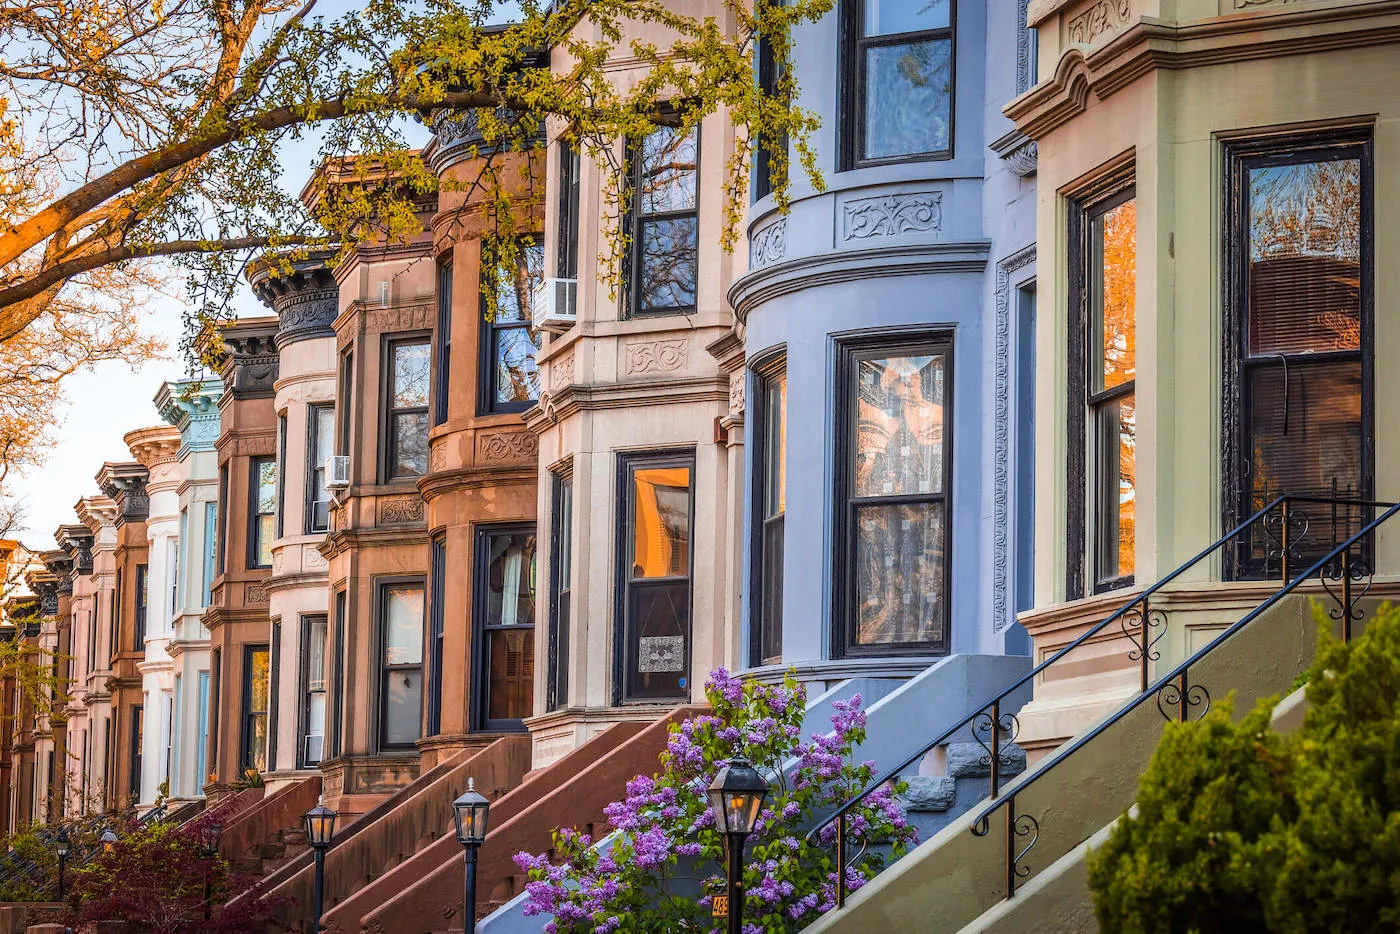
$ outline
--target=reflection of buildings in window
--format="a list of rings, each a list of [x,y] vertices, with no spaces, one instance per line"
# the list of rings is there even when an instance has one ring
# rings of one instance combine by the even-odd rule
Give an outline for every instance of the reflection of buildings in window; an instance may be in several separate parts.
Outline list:
[[[635,473],[636,492],[633,576],[639,578],[685,576],[689,569],[689,468],[642,468]]]
[[[943,437],[942,357],[902,357],[860,361],[857,458],[855,484],[856,495],[883,495],[941,490]]]

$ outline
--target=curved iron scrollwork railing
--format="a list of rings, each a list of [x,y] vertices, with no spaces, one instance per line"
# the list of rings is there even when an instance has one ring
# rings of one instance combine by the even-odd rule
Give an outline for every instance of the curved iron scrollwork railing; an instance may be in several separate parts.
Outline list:
[[[1280,588],[1239,620],[1222,630],[1208,643],[1081,736],[1056,750],[1040,767],[1012,789],[1001,794],[982,809],[972,823],[972,834],[984,837],[989,831],[992,815],[1004,808],[1007,814],[1007,898],[1014,896],[1017,878],[1024,878],[1031,871],[1020,863],[1034,842],[1017,849],[1012,833],[1022,816],[1016,813],[1016,797],[1089,742],[1113,726],[1152,696],[1164,718],[1184,721],[1201,717],[1210,709],[1210,694],[1203,685],[1189,681],[1190,669],[1228,639],[1272,608],[1306,581],[1317,578],[1336,603],[1331,618],[1343,621],[1343,638],[1350,640],[1352,622],[1361,618],[1357,603],[1370,588],[1370,564],[1352,555],[1353,550],[1367,541],[1376,528],[1400,512],[1400,504],[1373,502],[1345,501],[1343,505],[1385,510],[1315,560],[1301,574],[1285,580]],[[1282,550],[1285,575],[1289,563],[1288,516],[1284,516]],[[1326,500],[1292,497],[1284,499],[1284,504],[1303,502],[1326,503]],[[1328,587],[1328,578],[1341,585],[1340,590]],[[1307,530],[1306,517],[1295,528]],[[1331,501],[1334,514],[1339,501]],[[1353,585],[1365,581],[1360,591]]]
[[[920,762],[930,752],[966,730],[983,749],[981,764],[987,768],[990,803],[972,823],[972,833],[982,837],[989,832],[991,815],[1006,808],[1006,897],[1012,897],[1019,881],[1031,873],[1023,861],[1040,836],[1038,819],[1015,810],[1015,796],[1058,762],[1152,695],[1165,718],[1185,721],[1202,717],[1212,704],[1208,688],[1188,679],[1190,665],[1313,575],[1337,604],[1333,618],[1343,621],[1343,637],[1350,639],[1352,622],[1361,619],[1357,604],[1370,588],[1371,563],[1365,556],[1371,532],[1400,508],[1396,503],[1333,497],[1279,495],[1225,535],[1084,632],[947,730],[943,731],[812,828],[808,840],[824,839],[823,831],[835,822],[836,906],[844,906],[847,890],[849,816],[867,797]],[[1001,791],[1010,759],[1007,749],[1021,731],[1017,711],[1004,708],[1011,699],[1057,663],[1116,624],[1129,643],[1128,660],[1137,664],[1140,692],[1132,701],[1078,740],[1062,748],[1012,791]],[[1153,599],[1164,588],[1201,563],[1232,548],[1247,549],[1262,558],[1262,570],[1282,585],[1270,598],[1168,674],[1153,682],[1151,666],[1162,658],[1157,646],[1169,629],[1169,616]],[[1316,545],[1308,538],[1325,525],[1330,531],[1327,547]],[[1291,578],[1289,569],[1308,563],[1309,554],[1323,554],[1302,574]],[[1328,507],[1330,522],[1317,521],[1310,510],[1318,506]],[[1351,517],[1354,509],[1373,517],[1364,523]],[[1346,537],[1345,533],[1354,524],[1360,529]],[[1386,512],[1375,518],[1376,508]]]

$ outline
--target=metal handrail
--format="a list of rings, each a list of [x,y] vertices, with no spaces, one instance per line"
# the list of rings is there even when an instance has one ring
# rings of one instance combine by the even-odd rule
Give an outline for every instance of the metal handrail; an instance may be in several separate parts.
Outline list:
[[[1055,751],[1040,767],[984,808],[972,822],[971,832],[978,837],[989,833],[991,816],[1003,807],[1007,808],[1007,899],[1014,895],[1017,878],[1029,875],[1029,869],[1018,868],[1017,863],[1039,835],[1038,823],[1027,815],[1016,816],[1015,798],[1060,763],[1125,717],[1152,696],[1157,696],[1160,710],[1163,696],[1168,696],[1167,705],[1178,707],[1178,719],[1186,721],[1190,707],[1203,706],[1202,715],[1209,706],[1209,694],[1199,685],[1190,685],[1187,670],[1236,633],[1265,613],[1315,575],[1319,575],[1341,558],[1340,577],[1346,595],[1340,598],[1342,616],[1347,622],[1346,633],[1353,618],[1353,602],[1350,587],[1353,577],[1349,564],[1351,548],[1400,511],[1400,505],[1349,501],[1348,505],[1389,506],[1384,512],[1316,561],[1305,571],[1286,583],[1245,616],[1222,631],[1212,640],[1083,735]],[[1017,836],[1031,838],[1018,854],[1015,841]]]
[[[1120,620],[1134,647],[1128,658],[1140,662],[1141,697],[1149,691],[1150,663],[1160,657],[1152,648],[1161,637],[1150,638],[1150,631],[1157,626],[1151,615],[1150,598],[1182,575],[1235,540],[1261,520],[1280,508],[1282,516],[1280,551],[1283,580],[1287,581],[1289,553],[1289,507],[1291,503],[1331,504],[1335,526],[1336,506],[1396,509],[1395,503],[1371,500],[1284,494],[1277,496],[1223,536],[1080,635],[942,733],[866,787],[813,827],[805,839],[816,842],[821,831],[837,822],[836,847],[837,866],[836,903],[838,908],[845,904],[847,863],[845,842],[848,813],[877,790],[964,729],[972,728],[973,738],[986,749],[990,774],[990,797],[1000,800],[1002,756],[1001,733],[1006,732],[1014,742],[1017,725],[1014,712],[1002,713],[1001,702],[1029,684],[1044,671]],[[1131,634],[1125,618],[1136,610],[1140,643]],[[983,743],[978,734],[986,730],[989,742]],[[1353,537],[1353,541],[1367,534],[1364,530]],[[1335,557],[1335,550],[1318,567]],[[1367,530],[1379,522],[1373,521]]]

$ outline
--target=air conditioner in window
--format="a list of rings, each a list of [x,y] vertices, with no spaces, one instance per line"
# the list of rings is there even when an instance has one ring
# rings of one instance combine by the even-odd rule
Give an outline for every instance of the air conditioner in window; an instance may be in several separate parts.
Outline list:
[[[535,328],[557,332],[565,332],[577,322],[576,298],[577,292],[577,279],[545,278],[534,287],[531,297],[532,321]]]
[[[327,459],[325,466],[326,488],[331,491],[342,491],[348,488],[350,484],[350,459],[348,455],[333,455]]]

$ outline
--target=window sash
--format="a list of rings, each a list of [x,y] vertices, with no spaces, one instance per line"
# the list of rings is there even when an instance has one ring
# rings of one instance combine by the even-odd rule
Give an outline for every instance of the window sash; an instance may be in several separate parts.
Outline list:
[[[433,389],[433,426],[444,424],[448,418],[450,387],[451,339],[453,288],[453,264],[450,255],[437,265],[437,324],[434,349],[435,367]]]
[[[380,749],[411,748],[422,736],[422,720],[424,704],[423,662],[424,608],[421,604],[417,625],[419,644],[416,660],[404,662],[388,662],[390,596],[392,592],[418,593],[421,602],[426,596],[422,578],[379,582],[378,606],[379,658],[379,745]],[[398,679],[403,679],[402,710],[392,707],[399,686]],[[405,716],[415,705],[416,715]]]
[[[679,314],[695,309],[698,301],[699,242],[698,238],[700,163],[702,156],[702,143],[698,126],[692,131],[695,135],[695,167],[691,172],[695,193],[694,208],[657,211],[647,211],[643,205],[645,180],[644,176],[641,138],[627,140],[629,166],[628,177],[629,194],[627,224],[631,237],[631,243],[626,255],[624,317],[640,317]],[[646,227],[664,222],[694,219],[693,239],[695,243],[692,278],[696,284],[697,292],[688,304],[648,306],[642,302],[647,291],[642,262]]]
[[[385,345],[383,390],[384,430],[382,435],[388,442],[384,447],[383,476],[389,481],[418,477],[427,472],[427,436],[430,408],[426,399],[421,404],[395,405],[400,388],[397,382],[397,359],[400,352],[412,347],[430,348],[430,341],[424,337],[404,337],[388,340]],[[413,425],[403,423],[420,418],[423,424],[420,448],[412,451],[406,448],[410,435],[416,444],[419,433]]]
[[[134,619],[132,643],[132,652],[143,652],[146,628],[148,607],[149,567],[145,564],[137,564],[136,569]]]
[[[560,171],[560,188],[556,266],[556,276],[565,279],[576,279],[578,271],[578,256],[580,248],[580,219],[579,215],[580,175],[581,165],[578,150],[565,143],[559,145]]]
[[[539,394],[538,371],[537,365],[527,376],[533,376],[534,384],[528,398],[505,400],[496,398],[502,371],[500,367],[502,339],[509,332],[522,329],[536,348],[529,358],[532,363],[541,348],[531,320],[501,320],[499,310],[488,307],[485,289],[486,277],[499,275],[493,245],[483,241],[481,255],[481,274],[482,278],[478,405],[478,414],[498,414],[523,412],[534,406]],[[520,261],[524,263],[524,285],[517,284],[516,289],[531,288],[543,272],[543,234],[530,234],[520,238],[530,243],[520,245]],[[529,296],[523,296],[528,311]]]
[[[330,495],[326,485],[326,462],[332,454],[334,434],[334,403],[319,403],[308,406],[308,422],[307,449],[310,455],[307,466],[304,525],[305,535],[328,531]]]
[[[524,730],[523,720],[533,712],[533,638],[526,638],[522,664],[528,669],[529,687],[523,690],[523,717],[493,716],[493,706],[503,692],[522,689],[527,680],[526,673],[518,672],[513,682],[497,683],[493,671],[494,633],[533,632],[537,621],[537,603],[532,584],[534,579],[532,564],[536,560],[538,544],[534,524],[514,524],[479,528],[477,533],[476,594],[473,602],[474,640],[475,725],[480,730]],[[500,619],[493,622],[490,617],[495,582],[493,542],[508,538],[511,549],[521,537],[526,538],[526,548],[520,555],[520,564],[515,567],[507,560],[500,583]],[[517,610],[523,596],[531,608],[529,622],[504,623],[507,618],[518,619],[506,613],[512,595]],[[522,572],[525,587],[532,588],[527,596],[520,592]],[[514,571],[514,581],[509,576]]]
[[[548,674],[546,708],[552,711],[568,705],[569,634],[571,602],[573,503],[573,477],[554,475],[552,492],[550,580],[552,593],[550,612],[550,644],[548,648]]]
[[[846,4],[846,98],[844,110],[849,119],[845,133],[845,168],[953,158],[955,143],[957,88],[956,80],[957,52],[955,35],[957,24],[957,2],[950,4],[948,26],[914,31],[866,36],[863,23],[864,11],[861,3]],[[942,149],[913,153],[870,156],[866,131],[868,50],[875,48],[917,44],[926,42],[946,42],[948,46],[949,91],[947,97],[947,146]]]
[[[298,769],[317,765],[325,758],[325,740],[327,720],[326,698],[328,661],[326,651],[329,632],[329,620],[321,614],[302,617],[301,628],[301,670],[299,674],[302,704],[298,742]],[[315,667],[319,657],[319,678]],[[314,650],[319,646],[319,653]]]
[[[270,682],[271,672],[271,655],[268,645],[251,645],[244,648],[243,689],[243,723],[242,746],[240,753],[240,770],[254,768],[261,772],[267,771],[267,758],[269,746],[268,721],[272,689]],[[258,699],[255,678],[259,668],[264,669],[269,680],[264,686],[262,699]]]
[[[275,535],[277,488],[275,476],[276,461],[274,457],[260,456],[249,459],[250,482],[249,523],[247,561],[247,568],[266,568],[271,566],[271,550]],[[274,472],[271,483],[263,483],[263,469],[270,465]],[[271,501],[264,509],[264,498]],[[265,498],[264,489],[269,493]]]
[[[427,727],[426,734],[432,736],[441,733],[442,694],[443,690],[443,649],[445,613],[446,543],[445,533],[434,536],[430,544],[429,643],[430,665],[429,670]]]
[[[755,365],[753,377],[756,391],[755,430],[761,449],[754,463],[752,539],[754,548],[751,569],[751,591],[755,596],[750,605],[750,656],[753,664],[777,664],[782,656],[783,581],[785,521],[786,415],[787,386],[786,357],[781,354]]]

